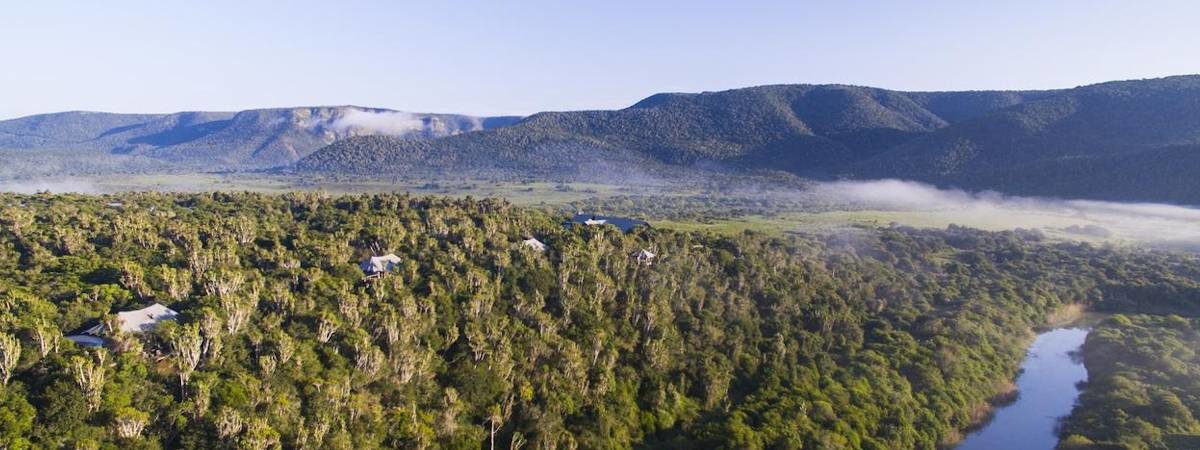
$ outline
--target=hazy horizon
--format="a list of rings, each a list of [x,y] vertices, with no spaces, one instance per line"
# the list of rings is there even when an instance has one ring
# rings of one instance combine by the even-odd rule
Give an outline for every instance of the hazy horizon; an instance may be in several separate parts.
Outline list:
[[[356,105],[409,111],[522,116],[542,110],[619,109],[654,93],[713,91],[768,84],[853,84],[905,91],[1055,89],[1111,81],[1200,73],[1200,61],[1178,57],[1200,44],[1200,36],[1191,30],[1200,5],[1175,1],[1140,4],[1081,2],[980,4],[926,3],[918,5],[866,1],[836,6],[773,2],[739,5],[710,2],[559,4],[554,2],[421,4],[357,1],[333,7],[315,1],[278,6],[217,1],[185,5],[137,1],[122,7],[84,2],[12,4],[0,20],[0,41],[12,64],[0,76],[0,119],[74,110],[126,113],[161,113],[194,110],[232,111],[256,108],[323,105]]]
[[[0,117],[0,121],[40,115],[74,112],[120,114],[169,114],[196,111],[217,112],[236,112],[248,110],[279,109],[313,107],[323,107],[334,108],[343,107],[369,109],[381,108],[405,113],[430,114],[459,114],[482,117],[519,116],[526,116],[545,111],[568,111],[564,109],[541,110],[510,114],[475,114],[456,111],[410,110],[399,107],[364,104],[282,104],[280,105],[263,105],[237,109],[179,109],[152,111],[123,111],[80,109],[71,109],[39,112],[15,117]],[[691,93],[724,91],[775,85],[849,85],[907,92],[923,92],[952,91],[931,89],[919,90],[908,90],[861,84],[833,83],[814,83],[797,82],[793,83],[774,83],[732,87],[702,91],[659,91],[649,92],[625,105],[608,108],[596,108],[582,107],[575,110],[620,109],[634,104],[648,97],[662,93]],[[1080,85],[1023,89],[974,89],[954,90],[959,92],[1008,91],[1029,91],[1070,89],[1075,87],[1114,82],[1167,78],[1178,76],[1200,76],[1200,73],[1188,73],[1184,74],[1171,74],[1154,77],[1105,80]]]

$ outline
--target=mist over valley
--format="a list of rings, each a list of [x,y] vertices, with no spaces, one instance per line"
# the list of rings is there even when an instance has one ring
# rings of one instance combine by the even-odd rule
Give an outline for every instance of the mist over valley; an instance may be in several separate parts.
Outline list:
[[[1170,450],[1200,449],[1200,61],[1199,5],[1186,2],[864,2],[856,4],[781,2],[290,2],[13,2],[0,18],[0,298],[0,449],[325,449]]]

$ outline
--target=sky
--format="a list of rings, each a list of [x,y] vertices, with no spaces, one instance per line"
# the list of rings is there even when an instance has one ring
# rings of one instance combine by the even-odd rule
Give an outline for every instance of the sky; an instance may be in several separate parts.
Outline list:
[[[306,1],[28,1],[0,0],[0,119],[57,111],[163,112],[347,104],[424,112],[451,112],[483,115],[526,114],[546,110],[605,109],[625,107],[655,92],[694,92],[781,83],[843,83],[907,90],[949,90],[1063,88],[1105,81],[1200,73],[1200,2],[1190,1],[830,1],[460,1]]]

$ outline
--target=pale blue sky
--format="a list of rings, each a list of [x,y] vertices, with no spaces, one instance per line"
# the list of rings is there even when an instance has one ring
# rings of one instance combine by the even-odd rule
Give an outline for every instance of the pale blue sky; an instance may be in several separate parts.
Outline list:
[[[804,2],[800,1],[395,1],[25,1],[4,0],[0,17],[0,118],[64,110],[155,112],[202,109],[225,110],[278,106],[352,104],[421,111],[485,114],[524,114],[542,110],[618,108],[656,92],[716,90],[772,83],[845,83],[914,90],[1057,88],[1110,80],[1200,72],[1200,1],[895,1]]]

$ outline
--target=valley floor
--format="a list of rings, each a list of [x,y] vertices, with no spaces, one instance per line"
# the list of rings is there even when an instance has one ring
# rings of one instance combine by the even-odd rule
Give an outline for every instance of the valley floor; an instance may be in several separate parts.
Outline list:
[[[0,191],[33,192],[45,190],[53,192],[112,193],[133,191],[198,192],[207,191],[281,193],[301,190],[337,194],[366,194],[398,192],[449,197],[502,198],[514,204],[568,213],[582,212],[627,215],[652,221],[655,226],[685,230],[732,234],[750,230],[769,233],[819,233],[864,227],[871,228],[895,225],[923,228],[943,228],[954,225],[993,231],[1021,229],[1036,230],[1049,239],[1125,245],[1149,244],[1162,247],[1200,247],[1200,211],[1177,207],[1164,218],[1138,215],[1138,210],[1125,211],[1120,208],[1142,206],[1101,202],[1079,202],[1098,205],[1090,209],[1041,204],[1042,200],[1015,198],[999,204],[989,197],[958,202],[959,191],[931,191],[954,198],[949,204],[936,197],[930,204],[868,200],[841,192],[835,183],[833,188],[812,185],[778,186],[767,180],[720,180],[707,184],[654,180],[638,185],[536,181],[500,181],[480,179],[348,179],[344,177],[318,178],[266,173],[189,173],[181,174],[130,175],[74,178],[44,182],[0,182]],[[1117,212],[1105,209],[1118,204]]]

